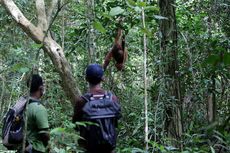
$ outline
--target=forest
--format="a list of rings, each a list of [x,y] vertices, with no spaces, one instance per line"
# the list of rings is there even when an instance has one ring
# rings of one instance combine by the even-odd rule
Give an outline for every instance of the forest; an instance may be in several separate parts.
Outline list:
[[[230,0],[31,0],[0,0],[0,126],[2,130],[4,115],[13,104],[22,96],[28,94],[26,82],[31,73],[38,73],[44,78],[46,91],[42,99],[47,110],[50,129],[50,153],[77,153],[83,152],[77,143],[80,138],[79,132],[74,130],[75,125],[84,126],[88,123],[80,122],[72,123],[72,119],[75,101],[75,97],[80,96],[87,91],[88,85],[85,79],[85,70],[88,64],[93,63],[103,64],[106,55],[113,45],[118,27],[122,28],[128,56],[122,71],[117,70],[114,61],[111,61],[104,74],[103,88],[114,93],[118,98],[121,105],[121,112],[122,116],[118,123],[116,153],[230,153],[230,26]],[[2,144],[0,139],[0,152],[8,152]]]

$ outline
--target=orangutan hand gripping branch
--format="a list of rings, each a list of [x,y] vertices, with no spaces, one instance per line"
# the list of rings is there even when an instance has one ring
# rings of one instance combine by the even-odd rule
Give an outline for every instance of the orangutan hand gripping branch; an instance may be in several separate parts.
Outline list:
[[[105,71],[110,62],[112,58],[115,60],[115,65],[117,69],[118,70],[120,71],[124,69],[124,65],[127,58],[128,54],[125,48],[125,36],[122,36],[122,29],[120,28],[118,28],[117,36],[116,36],[114,44],[112,48],[108,53],[105,58],[105,60],[103,66],[103,67]]]

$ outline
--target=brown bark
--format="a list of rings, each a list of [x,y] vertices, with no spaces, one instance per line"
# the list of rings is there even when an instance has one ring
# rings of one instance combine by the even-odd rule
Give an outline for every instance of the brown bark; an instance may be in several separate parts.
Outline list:
[[[43,50],[48,54],[52,61],[55,68],[59,74],[62,80],[62,84],[61,84],[66,94],[70,99],[72,104],[74,105],[75,98],[81,94],[79,88],[78,90],[77,85],[71,71],[70,66],[66,58],[65,57],[62,47],[53,39],[48,35],[45,34],[48,27],[48,18],[50,17],[47,17],[45,11],[44,13],[45,8],[44,4],[42,0],[41,1],[37,0],[36,2],[36,6],[38,19],[38,26],[36,26],[29,21],[23,14],[15,4],[12,0],[2,0],[0,1],[2,5],[9,13],[18,24],[29,37],[37,43],[39,44],[43,44]],[[38,11],[38,9],[44,10],[42,11]]]
[[[159,0],[160,13],[162,17],[163,16],[167,18],[160,21],[160,30],[162,35],[161,42],[161,49],[163,53],[163,58],[164,60],[167,64],[164,65],[164,73],[169,77],[165,82],[168,93],[169,98],[170,100],[170,104],[166,106],[166,121],[165,128],[168,135],[168,136],[173,138],[177,140],[181,140],[182,132],[182,118],[181,114],[182,108],[182,102],[180,92],[180,83],[179,78],[177,73],[179,68],[178,64],[177,55],[177,29],[175,11],[175,6],[174,8],[175,1],[173,0]]]

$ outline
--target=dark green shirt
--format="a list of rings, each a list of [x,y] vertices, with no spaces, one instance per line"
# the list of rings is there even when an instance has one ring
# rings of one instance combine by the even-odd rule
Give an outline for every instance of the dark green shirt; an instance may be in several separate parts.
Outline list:
[[[43,143],[39,138],[39,134],[42,133],[48,133],[48,127],[49,129],[48,121],[48,117],[46,108],[42,105],[40,101],[36,100],[30,100],[30,103],[28,104],[27,113],[27,120],[28,118],[27,125],[27,139],[30,144],[32,144],[33,148],[34,149],[41,152],[46,152],[46,148]]]

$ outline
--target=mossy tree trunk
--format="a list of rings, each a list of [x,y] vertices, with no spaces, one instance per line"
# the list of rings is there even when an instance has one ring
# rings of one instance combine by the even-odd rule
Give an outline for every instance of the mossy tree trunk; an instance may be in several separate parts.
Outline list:
[[[162,16],[167,18],[161,20],[160,22],[161,42],[161,50],[163,54],[163,59],[164,63],[165,63],[163,67],[164,75],[166,76],[165,81],[166,88],[167,94],[169,101],[166,105],[166,117],[165,128],[168,136],[179,141],[181,140],[182,132],[182,103],[180,91],[180,82],[178,72],[179,69],[177,55],[178,50],[177,47],[177,43],[178,36],[175,12],[175,1],[173,0],[159,0],[160,14]],[[180,144],[178,143],[173,143],[176,144]],[[180,147],[182,146],[177,146]]]

